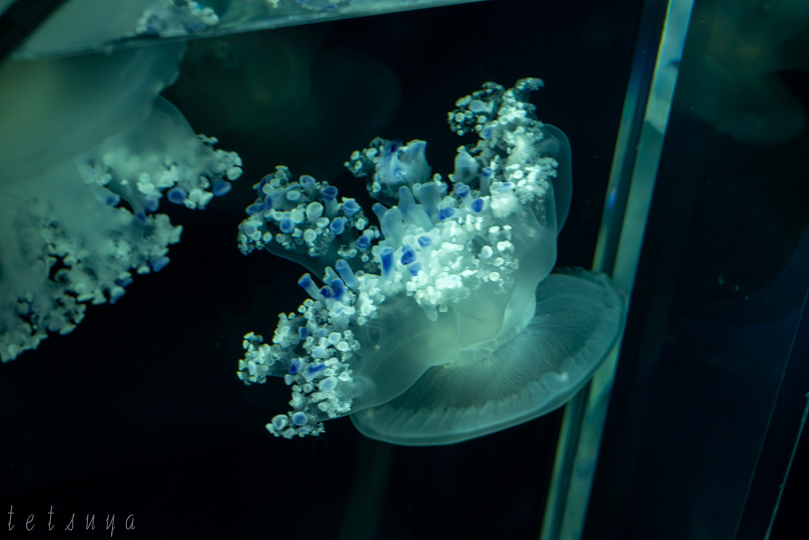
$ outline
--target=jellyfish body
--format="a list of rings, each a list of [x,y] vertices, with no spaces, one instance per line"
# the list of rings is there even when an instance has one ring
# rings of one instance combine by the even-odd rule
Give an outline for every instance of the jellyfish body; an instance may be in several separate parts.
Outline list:
[[[368,437],[405,445],[449,444],[501,430],[536,417],[561,405],[587,381],[617,338],[623,319],[623,301],[606,277],[579,271],[550,276],[556,259],[556,237],[570,205],[570,149],[564,133],[535,119],[527,95],[542,84],[538,79],[524,79],[508,90],[493,83],[458,101],[448,121],[458,135],[475,130],[481,141],[458,150],[453,190],[427,167],[424,142],[373,141],[370,147],[354,154],[346,165],[357,176],[369,176],[369,193],[383,201],[396,199],[396,206],[374,205],[381,227],[367,226],[367,220],[347,199],[333,206],[330,218],[352,220],[340,235],[330,236],[328,223],[309,223],[304,207],[337,196],[333,186],[294,180],[284,167],[256,186],[260,196],[250,217],[241,224],[240,244],[244,252],[262,248],[301,262],[315,273],[322,269],[324,286],[319,289],[308,274],[299,282],[311,297],[294,313],[282,314],[271,345],[252,332],[245,337],[246,356],[239,363],[239,377],[248,384],[265,382],[267,376],[283,376],[292,389],[291,410],[266,425],[271,434],[288,438],[323,433],[323,420],[350,414],[357,428]],[[318,262],[305,263],[304,253]]]

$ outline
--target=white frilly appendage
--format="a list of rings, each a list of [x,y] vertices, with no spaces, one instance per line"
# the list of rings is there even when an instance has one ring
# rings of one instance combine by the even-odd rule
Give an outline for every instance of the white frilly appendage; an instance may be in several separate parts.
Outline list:
[[[164,192],[170,202],[203,209],[213,196],[229,192],[230,182],[241,175],[241,160],[236,153],[212,149],[216,139],[195,135],[179,111],[156,94],[175,78],[180,56],[177,45],[104,55],[3,65],[20,77],[6,79],[0,94],[17,98],[3,103],[8,123],[0,127],[0,140],[8,141],[0,151],[0,170],[14,172],[0,179],[0,357],[4,363],[35,347],[52,332],[69,334],[84,317],[87,304],[113,303],[122,296],[135,275],[161,270],[168,262],[168,245],[180,241],[181,227],[172,225],[167,215],[155,213]],[[53,84],[56,89],[38,87],[40,81],[65,77],[65,85]],[[126,75],[138,77],[127,82]]]
[[[522,79],[510,90],[493,83],[457,102],[448,119],[451,129],[460,136],[472,131],[479,136],[477,144],[459,148],[449,185],[426,164],[424,141],[401,142],[375,139],[367,149],[354,152],[345,166],[358,177],[366,176],[369,194],[381,202],[372,207],[380,226],[373,226],[354,199],[338,198],[338,188],[305,175],[295,179],[287,168],[279,167],[255,186],[259,197],[247,210],[249,217],[241,223],[238,239],[243,254],[262,249],[300,263],[323,281],[320,287],[309,273],[298,281],[310,296],[295,313],[283,314],[270,342],[252,332],[244,337],[245,357],[239,361],[238,376],[245,384],[264,383],[268,376],[282,377],[292,389],[291,410],[274,417],[266,427],[273,435],[287,438],[324,433],[322,421],[363,411],[371,415],[393,399],[411,396],[416,407],[444,411],[440,389],[431,396],[420,394],[420,380],[426,372],[452,366],[466,374],[492,368],[498,350],[512,341],[538,316],[535,291],[552,270],[556,256],[556,237],[570,201],[569,148],[564,133],[537,120],[528,94],[543,85],[539,79]],[[495,431],[514,416],[474,430],[419,441],[361,430],[372,437],[404,444],[445,444]],[[445,433],[453,430],[451,421],[443,420]],[[562,193],[559,204],[553,192]],[[556,158],[567,161],[562,168]]]
[[[157,0],[152,6],[145,10],[138,22],[134,31],[134,35],[154,35],[162,37],[173,37],[182,36],[214,26],[219,23],[219,18],[212,8],[200,6],[198,2],[191,0]]]

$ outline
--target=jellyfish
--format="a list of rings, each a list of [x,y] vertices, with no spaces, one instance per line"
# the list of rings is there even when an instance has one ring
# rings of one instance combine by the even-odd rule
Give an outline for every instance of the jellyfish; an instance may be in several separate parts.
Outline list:
[[[679,113],[709,125],[718,133],[727,135],[739,143],[751,145],[779,145],[790,141],[799,136],[806,126],[807,114],[798,86],[790,82],[790,72],[804,72],[809,70],[809,30],[809,3],[801,0],[788,0],[775,3],[749,0],[727,3],[715,0],[695,3],[690,18],[692,22],[682,58],[683,69],[679,76],[673,105]]]
[[[165,192],[169,202],[192,208],[204,208],[214,196],[228,193],[231,181],[241,176],[241,160],[236,153],[214,149],[215,139],[195,134],[179,111],[157,94],[176,79],[184,46],[174,44],[132,49],[109,54],[31,61],[8,61],[0,67],[0,209],[0,359],[5,362],[36,346],[51,333],[68,334],[83,320],[88,305],[119,301],[135,275],[157,272],[168,264],[168,245],[178,242],[182,227],[173,225],[166,214],[155,213]]]
[[[401,445],[444,445],[482,436],[531,420],[564,404],[587,382],[618,338],[624,319],[624,299],[606,276],[574,268],[554,273],[557,235],[569,211],[572,183],[569,142],[561,130],[538,121],[528,95],[543,84],[538,78],[521,79],[510,90],[493,82],[457,101],[447,120],[456,134],[477,133],[478,142],[460,147],[448,183],[427,165],[425,141],[400,142],[376,138],[367,148],[353,153],[345,165],[356,177],[366,177],[379,225],[373,225],[355,199],[339,197],[336,187],[307,175],[295,178],[287,167],[279,167],[255,185],[258,196],[238,229],[239,248],[246,254],[260,249],[298,262],[309,271],[298,282],[309,296],[295,312],[282,314],[270,341],[252,331],[245,335],[237,375],[245,384],[261,384],[271,376],[282,377],[292,392],[289,412],[277,415],[265,426],[271,434],[288,439],[323,434],[325,420],[349,415],[359,432],[374,439]]]

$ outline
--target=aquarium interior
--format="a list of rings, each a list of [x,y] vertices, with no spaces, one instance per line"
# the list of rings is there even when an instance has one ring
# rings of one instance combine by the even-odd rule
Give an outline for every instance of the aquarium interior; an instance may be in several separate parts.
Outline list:
[[[804,538],[808,530],[793,526],[807,497],[806,416],[809,385],[809,217],[805,165],[809,10],[799,2],[778,3],[713,1],[548,3],[528,1],[442,2],[200,2],[217,13],[217,24],[199,24],[198,17],[131,35],[145,3],[133,0],[113,18],[91,1],[56,2],[32,15],[29,1],[0,3],[1,53],[20,63],[36,57],[79,64],[100,50],[135,56],[142,47],[165,47],[166,56],[185,54],[177,80],[162,92],[167,117],[185,116],[194,131],[218,138],[216,148],[239,152],[242,172],[229,174],[236,158],[218,154],[206,164],[228,180],[229,192],[182,207],[163,199],[158,209],[182,228],[182,237],[147,275],[136,276],[116,302],[89,306],[84,320],[65,336],[54,334],[0,367],[0,500],[21,533],[30,514],[39,532],[47,526],[49,509],[62,530],[73,516],[96,515],[96,534],[104,534],[104,517],[115,514],[115,534],[162,538],[199,536],[343,538],[778,538]],[[542,77],[545,86],[531,94],[539,119],[562,129],[571,142],[573,181],[571,211],[558,238],[556,267],[580,267],[607,272],[627,297],[628,313],[622,338],[591,381],[566,406],[523,424],[456,444],[418,447],[392,445],[361,436],[347,417],[327,422],[325,435],[288,440],[272,437],[263,426],[288,407],[289,391],[281,382],[247,386],[235,375],[246,331],[272,332],[279,312],[293,310],[307,295],[296,283],[303,269],[269,253],[240,254],[236,231],[255,195],[252,186],[280,164],[338,185],[342,193],[364,200],[364,180],[354,180],[342,164],[375,137],[427,140],[432,170],[449,174],[460,139],[445,126],[456,101],[491,80],[508,87],[525,77]],[[14,146],[29,132],[4,133],[3,206],[22,169],[14,155],[72,155],[71,143],[92,129],[92,107],[25,149]],[[78,70],[58,90],[79,88],[95,74]],[[124,93],[148,78],[136,72],[113,87]],[[164,10],[194,11],[187,2],[145,2]],[[80,32],[61,30],[73,17],[94,22]],[[139,112],[122,106],[120,118],[135,118]],[[168,69],[155,77],[168,85],[174,74]],[[19,225],[3,218],[4,236]],[[63,21],[46,16],[61,5]],[[134,516],[135,531],[125,530],[127,516]]]

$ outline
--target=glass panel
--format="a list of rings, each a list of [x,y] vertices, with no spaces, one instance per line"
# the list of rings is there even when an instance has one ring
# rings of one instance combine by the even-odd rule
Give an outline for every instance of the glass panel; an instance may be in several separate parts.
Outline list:
[[[626,97],[604,213],[593,267],[608,272],[623,290],[631,291],[635,279],[636,265],[645,229],[662,147],[662,134],[666,129],[691,9],[691,2],[646,2],[641,20],[630,83]],[[543,524],[542,539],[580,538],[586,512],[612,387],[619,343],[584,391],[580,392],[566,407],[555,465],[550,497]],[[657,49],[656,56],[647,53]]]
[[[203,0],[199,2],[188,0],[118,0],[111,2],[104,0],[70,0],[56,10],[53,14],[23,45],[17,52],[19,57],[34,58],[50,55],[73,54],[138,45],[159,38],[163,39],[211,36],[243,32],[251,30],[274,28],[462,3],[480,0]]]
[[[613,391],[584,538],[604,539],[763,538],[774,510],[778,485],[783,481],[805,408],[806,358],[802,341],[809,277],[809,244],[803,152],[809,136],[805,124],[807,97],[805,26],[809,13],[804,4],[780,5],[775,9],[757,2],[696,1],[663,150],[632,298],[632,304]]]

